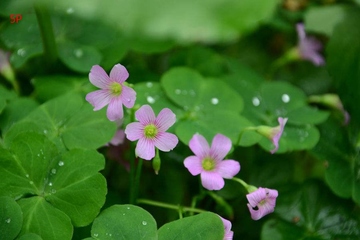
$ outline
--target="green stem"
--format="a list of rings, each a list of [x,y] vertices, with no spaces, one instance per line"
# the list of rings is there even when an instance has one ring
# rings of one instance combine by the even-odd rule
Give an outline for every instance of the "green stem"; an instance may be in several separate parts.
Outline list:
[[[180,210],[182,213],[185,212],[195,212],[197,213],[206,212],[208,211],[196,208],[189,207],[185,207],[178,205],[170,204],[156,201],[145,199],[138,199],[137,202],[139,204],[143,204],[155,206],[164,208],[171,209],[178,211]]]
[[[130,204],[134,204],[135,203],[138,196],[139,187],[141,172],[143,161],[142,159],[139,159],[136,167],[135,165],[135,158],[132,157],[131,160],[130,165],[130,201],[129,199]]]
[[[250,193],[256,190],[258,189],[254,186],[247,184],[246,182],[239,178],[234,177],[230,180],[232,180],[239,183]]]
[[[245,128],[241,131],[240,131],[238,139],[235,146],[239,146],[241,141],[241,139],[243,135],[246,131],[256,130],[258,128],[254,127],[247,127]]]
[[[48,7],[45,3],[40,3],[39,1],[35,1],[34,6],[35,11],[39,26],[41,34],[43,44],[44,52],[45,59],[47,63],[51,66],[55,63],[58,57],[57,47],[54,34],[51,18]]]

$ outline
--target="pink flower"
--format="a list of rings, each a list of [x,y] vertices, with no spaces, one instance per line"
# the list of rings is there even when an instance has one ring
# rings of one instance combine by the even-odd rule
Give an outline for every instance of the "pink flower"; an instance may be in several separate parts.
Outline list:
[[[110,140],[111,141],[104,146],[106,146],[113,145],[111,146],[116,146],[120,145],[124,142],[125,136],[124,130],[122,129],[118,129],[115,134],[113,138]]]
[[[322,45],[320,41],[319,41],[313,37],[307,37],[304,29],[304,25],[302,23],[298,23],[296,26],[297,31],[299,40],[298,46],[299,50],[300,56],[304,59],[311,61],[314,65],[319,66],[324,65],[325,63],[324,58],[317,52],[322,49]]]
[[[284,118],[280,117],[278,119],[279,124],[277,127],[261,126],[257,127],[256,130],[257,132],[271,140],[275,147],[274,149],[270,151],[273,154],[278,150],[279,146],[279,141],[283,133],[284,128],[288,118]]]
[[[247,205],[251,214],[251,218],[254,220],[258,220],[264,216],[268,214],[273,212],[276,204],[276,199],[278,195],[278,191],[266,188],[261,188],[261,187],[257,189],[257,190],[246,195],[246,199],[247,198],[249,203]]]
[[[178,140],[177,136],[171,133],[165,132],[176,122],[176,117],[174,113],[169,109],[165,108],[161,110],[156,118],[152,108],[148,105],[144,105],[136,111],[135,116],[140,121],[128,124],[125,130],[126,137],[131,141],[139,140],[136,146],[136,155],[146,160],[150,160],[155,157],[155,146],[162,151],[168,152],[177,146]]]
[[[134,105],[136,97],[136,93],[133,89],[129,87],[124,84],[129,75],[129,74],[125,67],[120,64],[116,64],[112,69],[109,77],[106,73],[103,68],[98,65],[93,66],[89,74],[89,79],[92,84],[101,89],[102,90],[97,90],[86,95],[86,100],[94,106],[94,111],[100,110],[108,104],[107,112],[107,116],[110,121],[114,121],[123,118],[123,109],[122,105],[128,108],[132,108]]]
[[[231,230],[232,225],[230,221],[221,217],[222,216],[219,216],[222,221],[224,225],[224,229],[225,233],[223,240],[232,240],[233,238],[234,232],[232,231]]]
[[[193,176],[200,174],[203,187],[209,190],[221,190],[224,186],[224,182],[223,178],[231,179],[233,177],[240,171],[240,165],[238,161],[232,160],[223,160],[224,158],[230,150],[232,145],[231,140],[224,135],[218,134],[214,137],[210,148],[208,143],[204,137],[199,134],[195,134],[189,142],[189,147],[196,156],[190,156],[185,159],[184,164],[185,166]]]

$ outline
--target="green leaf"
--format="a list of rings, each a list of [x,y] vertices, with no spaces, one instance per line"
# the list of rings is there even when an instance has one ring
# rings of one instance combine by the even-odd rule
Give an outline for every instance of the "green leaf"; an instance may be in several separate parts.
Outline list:
[[[112,138],[116,129],[115,124],[107,119],[105,115],[104,110],[95,112],[93,111],[91,106],[82,99],[79,95],[73,94],[66,94],[53,99],[45,103],[37,108],[21,121],[21,123],[28,122],[32,122],[39,126],[40,129],[39,133],[46,134],[49,139],[55,142],[60,149],[65,147],[69,149],[78,148],[97,148],[102,146]]]
[[[354,7],[346,11],[345,17],[334,29],[332,37],[331,37],[326,50],[328,58],[327,63],[327,68],[330,74],[334,79],[337,90],[346,110],[350,113],[353,122],[360,122],[360,110],[357,105],[360,100],[360,83],[358,80],[360,77],[360,30],[358,26],[360,19],[360,7]],[[355,132],[359,132],[358,128]]]
[[[148,212],[141,208],[137,206],[131,205],[114,205],[101,212],[101,214],[94,220],[91,231],[91,235],[93,239],[117,239],[121,240],[134,239],[157,239],[157,227],[155,219]]]
[[[103,169],[105,164],[103,156],[94,150],[85,150],[75,149],[66,153],[56,162],[51,164],[50,174],[48,178],[48,182],[44,189],[45,193],[48,193],[45,199],[55,207],[68,215],[75,226],[86,226],[94,219],[99,212],[105,201],[105,196],[107,191],[105,178],[98,172]]]
[[[0,184],[0,192],[2,196],[9,196],[19,198],[37,195],[44,199],[54,207],[71,218],[73,225],[78,226],[84,226],[89,224],[99,212],[105,201],[105,196],[107,191],[105,178],[98,172],[104,168],[104,157],[94,150],[75,149],[60,155],[54,144],[44,136],[33,132],[24,132],[12,138],[10,143],[8,138],[5,138],[6,146],[10,149],[0,149],[0,174],[4,179]]]
[[[73,92],[84,94],[89,92],[93,89],[93,85],[91,85],[88,79],[82,77],[56,76],[43,76],[39,77],[32,78],[32,83],[35,88],[35,97],[41,101],[46,101],[64,94],[66,93]]]
[[[305,106],[304,106],[291,111],[287,114],[289,124],[290,123],[298,125],[311,124],[319,124],[325,121],[329,117],[330,113],[331,112],[325,111],[323,111],[313,107]]]
[[[16,202],[15,200],[9,197],[0,197],[0,233],[2,237],[3,240],[11,240],[15,238],[18,234],[20,232],[23,220],[23,215],[20,207]]]
[[[325,34],[331,36],[333,32],[335,26],[344,19],[346,15],[346,11],[352,7],[349,6],[337,4],[335,5],[324,6],[318,7],[313,7],[308,10],[305,14],[305,20],[306,30],[313,31],[319,33]]]
[[[167,97],[162,89],[160,84],[156,82],[141,82],[143,83],[139,83],[134,86],[134,90],[136,91],[136,104],[139,105],[149,104],[153,109],[155,113],[159,113],[163,108],[169,108],[177,115],[177,119],[182,114],[182,110],[177,106],[173,104],[168,97]]]
[[[205,79],[197,72],[188,68],[182,67],[177,67],[170,70],[163,75],[161,79],[161,83],[167,96],[179,106],[183,108],[183,113],[175,130],[181,141],[187,144],[193,135],[197,132],[205,136],[210,143],[215,134],[220,133],[224,134],[236,143],[241,130],[245,127],[252,126],[252,123],[238,115],[243,108],[243,102],[241,97],[233,90],[221,81],[217,79]],[[241,145],[252,145],[260,139],[255,135],[248,132],[242,140]]]
[[[1,85],[0,86],[0,114],[1,114],[5,107],[7,103],[7,101],[12,99],[16,97],[16,94],[13,92],[8,90]]]
[[[333,120],[329,120],[320,126],[321,139],[316,147],[311,151],[321,160],[323,160],[327,167],[325,173],[325,180],[333,192],[339,196],[346,198],[352,197],[358,203],[360,203],[360,198],[359,194],[360,190],[360,186],[358,178],[359,164],[359,160],[358,155],[350,143],[347,132]]]
[[[355,215],[351,212],[352,207],[350,202],[338,199],[330,193],[324,185],[318,182],[307,182],[301,186],[289,185],[287,189],[282,192],[277,200],[277,204],[275,211],[279,217],[278,219],[273,219],[266,222],[262,229],[261,236],[261,240],[280,239],[294,240],[301,239],[312,239],[316,240],[331,239],[358,239],[360,236],[360,225]]]
[[[162,226],[159,230],[159,240],[192,240],[209,239],[220,240],[224,238],[224,227],[222,222],[218,215],[210,212],[205,212],[197,215],[180,219],[166,224]]]
[[[26,234],[25,234],[15,240],[43,240],[39,235],[32,233],[28,233]]]
[[[116,28],[122,31],[132,39],[144,39],[154,40],[161,42],[168,40],[180,43],[203,42],[210,43],[232,41],[244,34],[255,30],[260,22],[262,23],[271,17],[278,3],[278,0],[245,0],[241,1],[231,0],[220,1],[214,0],[203,0],[196,2],[190,0],[178,1],[165,1],[151,0],[146,2],[130,1],[122,0],[118,1],[112,0],[104,2],[91,2],[87,3],[68,1],[60,1],[58,5],[65,10],[68,6],[72,6],[74,12],[83,18],[89,18],[90,15],[95,19],[100,19],[111,26],[118,22],[122,24],[115,24]],[[186,11],[186,17],[182,16]],[[137,12],[132,10],[137,8]]]
[[[29,98],[17,98],[9,103],[6,107],[0,119],[0,128],[4,131],[6,131],[11,125],[25,117],[27,115],[38,106],[38,103],[33,100]]]
[[[58,210],[45,201],[44,197],[36,196],[38,197],[33,197],[19,200],[19,204],[21,208],[24,215],[24,223],[20,232],[20,236],[27,233],[34,233],[38,235],[43,239],[65,239],[63,240],[71,239],[73,232],[73,228],[71,224],[70,218],[65,214],[59,210]]]
[[[1,154],[0,157],[0,175],[3,179],[0,183],[0,194],[3,196],[10,196],[14,198],[19,198],[26,195],[42,195],[44,191],[44,187],[46,183],[46,180],[50,174],[50,163],[56,159],[58,152],[55,146],[45,137],[33,132],[23,132],[14,137],[11,141],[5,137],[4,141],[9,150],[4,149],[0,149]]]
[[[75,71],[84,73],[88,73],[93,65],[96,65],[100,63],[102,56],[100,52],[94,47],[80,44],[73,42],[67,41],[59,43],[59,56],[62,61],[66,66]]]

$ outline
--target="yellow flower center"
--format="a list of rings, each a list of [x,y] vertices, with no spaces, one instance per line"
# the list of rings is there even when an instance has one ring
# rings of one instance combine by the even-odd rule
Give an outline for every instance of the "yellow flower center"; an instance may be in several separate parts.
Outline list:
[[[207,171],[211,171],[214,170],[216,165],[214,160],[211,158],[207,157],[202,160],[202,165],[203,169]]]
[[[116,96],[119,96],[121,94],[122,90],[122,85],[119,83],[115,82],[111,84],[110,89],[111,93]]]
[[[150,124],[146,126],[145,126],[144,130],[144,134],[146,138],[152,138],[156,137],[156,136],[158,132],[157,128],[154,124]]]

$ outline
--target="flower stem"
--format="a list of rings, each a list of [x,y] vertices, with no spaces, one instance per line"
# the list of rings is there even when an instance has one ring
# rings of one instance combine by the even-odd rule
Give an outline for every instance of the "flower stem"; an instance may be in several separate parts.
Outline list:
[[[130,189],[130,204],[134,204],[135,203],[138,196],[140,179],[143,160],[141,159],[139,159],[135,170],[135,158],[132,158],[130,173],[130,178],[131,182]]]
[[[239,178],[234,177],[230,180],[232,180],[239,183],[250,193],[256,190],[258,189],[254,186],[247,184],[246,182]]]
[[[40,3],[39,1],[35,1],[34,6],[35,11],[39,26],[43,43],[44,53],[45,59],[47,64],[51,66],[55,63],[58,57],[58,55],[53,28],[51,18],[48,7],[45,3]]]
[[[254,127],[248,127],[244,128],[244,129],[240,131],[238,138],[238,139],[235,146],[239,146],[241,141],[241,139],[243,135],[246,131],[256,130],[258,128]]]
[[[232,219],[234,215],[233,208],[220,196],[214,193],[215,192],[207,191],[208,195],[213,198],[218,205],[222,207],[226,215],[231,219]]]
[[[138,199],[137,202],[139,204],[143,204],[155,206],[164,208],[171,209],[179,211],[179,216],[182,216],[182,213],[185,212],[195,212],[197,213],[206,212],[206,210],[196,208],[188,207],[184,207],[180,205],[177,205],[160,202],[146,199]],[[181,211],[181,215],[180,213]]]

